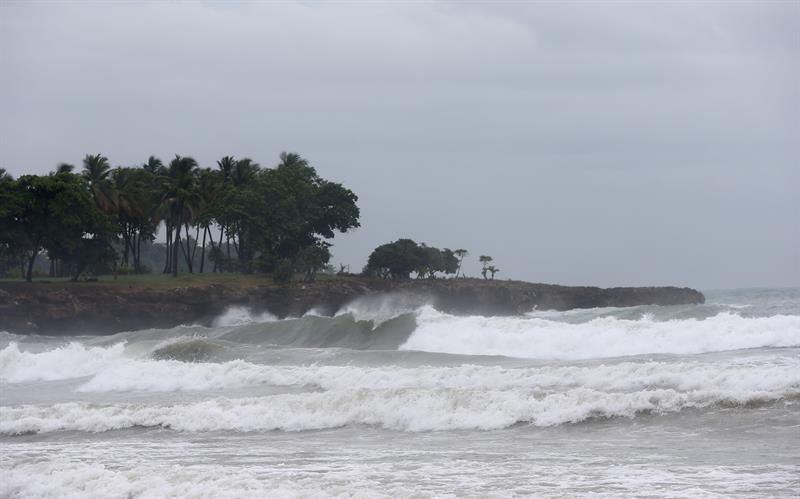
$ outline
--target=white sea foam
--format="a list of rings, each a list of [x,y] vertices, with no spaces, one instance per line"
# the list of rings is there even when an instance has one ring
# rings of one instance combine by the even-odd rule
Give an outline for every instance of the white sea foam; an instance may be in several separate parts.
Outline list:
[[[269,312],[255,313],[247,307],[237,306],[228,308],[223,314],[216,318],[213,324],[216,327],[232,327],[258,323],[273,322],[279,319]]]
[[[716,389],[771,390],[773,381],[779,381],[778,387],[800,385],[800,359],[790,354],[752,354],[731,359],[692,361],[687,360],[616,362],[607,364],[548,366],[510,368],[490,365],[469,365],[438,367],[409,367],[391,366],[373,367],[316,365],[302,366],[272,366],[237,360],[222,362],[187,363],[174,360],[152,360],[146,353],[185,338],[166,339],[132,355],[124,342],[105,347],[88,347],[77,343],[38,353],[21,351],[15,342],[0,351],[0,380],[10,383],[92,377],[76,389],[82,392],[140,391],[160,392],[177,391],[196,391],[265,385],[282,386],[315,386],[326,390],[349,389],[457,388],[462,389],[485,389],[585,387],[601,390],[639,390],[649,387],[675,388],[679,390]]]
[[[121,342],[109,347],[88,347],[76,342],[53,349],[37,353],[20,350],[17,342],[13,342],[0,351],[0,381],[11,382],[59,380],[85,376],[96,373],[105,368],[114,365],[122,356],[125,349],[125,343]]]
[[[335,498],[398,497],[390,493],[379,494],[354,490],[354,485],[359,481],[357,476],[349,475],[320,484],[319,476],[310,473],[301,479],[288,473],[281,473],[276,477],[276,470],[252,470],[247,467],[212,465],[181,466],[176,464],[169,467],[167,472],[161,467],[136,460],[125,463],[124,467],[96,462],[90,463],[60,459],[39,462],[25,462],[7,466],[2,472],[3,478],[0,482],[0,497],[32,499],[70,498],[124,499],[134,497],[141,499],[185,498],[206,499],[238,499],[246,497],[317,498]]]
[[[703,320],[693,319],[658,321],[646,316],[638,320],[629,320],[605,317],[578,324],[549,320],[538,317],[511,317],[453,316],[439,312],[430,307],[424,307],[417,314],[418,328],[399,349],[474,355],[499,355],[543,359],[584,359],[657,353],[689,354],[762,347],[784,347],[800,345],[800,316],[788,315],[776,315],[771,317],[747,318],[725,312]]]
[[[461,497],[558,496],[608,498],[641,496],[646,489],[648,497],[748,497],[755,491],[770,497],[791,497],[796,488],[797,467],[789,465],[756,466],[694,463],[664,465],[660,462],[629,462],[618,458],[610,465],[600,464],[595,456],[556,456],[552,459],[535,459],[523,452],[510,456],[503,454],[503,464],[481,460],[486,454],[464,453],[460,459],[452,459],[447,449],[425,453],[430,458],[421,467],[418,455],[393,451],[390,444],[379,452],[361,447],[356,454],[348,448],[334,455],[313,453],[309,459],[255,460],[248,452],[246,464],[214,462],[216,456],[205,456],[206,462],[189,464],[164,459],[159,448],[157,456],[142,457],[142,449],[137,446],[133,455],[116,444],[111,454],[81,451],[81,458],[54,456],[21,459],[15,463],[1,458],[0,497],[33,499],[70,498],[124,499],[134,497],[138,499],[187,498],[198,499],[228,499],[248,497],[311,498],[392,498]],[[167,448],[167,459],[186,450],[185,444],[176,449]]]
[[[159,392],[189,390],[193,391],[265,385],[278,386],[314,386],[327,390],[360,389],[452,388],[457,389],[512,389],[517,388],[558,390],[566,388],[581,387],[607,391],[631,391],[657,387],[683,391],[709,389],[753,391],[780,391],[793,387],[800,387],[800,359],[788,357],[770,358],[769,362],[761,362],[756,358],[746,361],[723,361],[712,363],[678,362],[626,362],[608,365],[582,366],[547,366],[531,368],[505,368],[497,366],[466,365],[449,367],[378,367],[374,368],[351,366],[271,366],[254,364],[239,360],[222,363],[186,363],[174,361],[130,361],[103,369],[77,389],[82,392],[137,391]]]
[[[159,405],[125,404],[97,405],[73,402],[42,406],[29,405],[5,407],[0,416],[0,434],[44,433],[64,430],[98,432],[135,427],[159,427],[191,432],[231,430],[236,431],[297,431],[332,428],[358,424],[373,425],[400,431],[419,431],[473,429],[499,429],[518,423],[546,426],[580,422],[589,418],[608,417],[632,417],[641,412],[663,413],[718,404],[735,405],[769,401],[800,395],[800,387],[796,386],[779,390],[695,390],[684,392],[672,389],[648,389],[631,392],[606,392],[582,387],[556,392],[525,389],[500,390],[447,388],[426,389],[420,388],[367,390],[363,389],[337,390],[234,399],[216,398],[183,405]]]

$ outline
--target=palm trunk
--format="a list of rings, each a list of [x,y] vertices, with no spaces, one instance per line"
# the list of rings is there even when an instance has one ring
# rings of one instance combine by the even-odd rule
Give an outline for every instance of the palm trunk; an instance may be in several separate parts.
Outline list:
[[[135,260],[136,265],[137,273],[141,273],[141,241],[142,237],[141,236],[141,232],[140,232],[137,240],[136,249],[137,247],[136,254],[136,262]]]
[[[220,226],[220,236],[218,240],[217,250],[217,259],[215,259],[214,267],[214,271],[215,273],[218,269],[219,258],[221,255],[222,247],[222,243],[225,229],[224,226]],[[220,272],[222,272],[222,269],[219,269]]]
[[[184,247],[183,252],[186,262],[189,273],[193,273],[193,267],[192,263],[191,251],[189,247],[190,239],[188,225],[187,223],[184,227],[186,233],[185,244],[185,249]]]
[[[209,226],[208,231],[208,233],[212,251],[212,255],[216,247],[214,239],[213,238],[213,231],[212,231]],[[215,260],[214,265],[212,272],[216,272],[217,270],[217,265]]]
[[[202,274],[204,270],[205,255],[206,243],[206,235],[208,231],[208,226],[204,226],[203,236],[201,254],[200,267],[199,272]]]
[[[172,258],[173,262],[172,273],[173,277],[177,277],[178,273],[179,259],[180,234],[180,230],[182,223],[183,207],[181,202],[178,207],[178,223],[176,224],[175,239],[173,243],[173,256]]]
[[[172,240],[172,231],[170,225],[166,224],[167,235],[166,238],[166,260],[164,269],[163,273],[171,273],[171,266],[170,266],[172,254],[172,248],[171,244]]]
[[[134,229],[132,236],[132,243],[131,248],[134,270],[135,275],[139,273],[139,265],[137,257],[137,250],[136,252],[137,244],[137,239],[138,233]]]

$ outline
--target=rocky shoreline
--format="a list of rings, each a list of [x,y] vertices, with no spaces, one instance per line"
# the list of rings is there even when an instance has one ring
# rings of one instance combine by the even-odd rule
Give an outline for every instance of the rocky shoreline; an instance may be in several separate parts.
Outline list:
[[[148,328],[166,328],[184,324],[209,324],[230,306],[246,306],[257,312],[268,311],[280,317],[301,315],[312,308],[323,314],[333,314],[343,306],[359,298],[379,297],[388,293],[431,304],[441,311],[456,314],[511,315],[524,313],[534,309],[566,310],[575,308],[616,307],[643,305],[672,305],[702,303],[706,300],[701,292],[688,288],[666,287],[621,287],[615,288],[575,287],[512,281],[498,281],[470,279],[390,281],[357,277],[338,277],[310,283],[294,283],[288,286],[279,286],[265,279],[263,283],[211,282],[182,286],[152,286],[114,282],[74,283],[38,283],[0,282],[0,330],[18,334],[74,335],[79,334],[105,334]]]

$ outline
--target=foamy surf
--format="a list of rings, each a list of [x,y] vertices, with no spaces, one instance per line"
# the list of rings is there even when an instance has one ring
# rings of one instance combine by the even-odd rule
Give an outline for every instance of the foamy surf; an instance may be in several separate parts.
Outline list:
[[[100,432],[136,427],[157,427],[190,432],[225,431],[292,431],[317,430],[354,425],[369,425],[399,431],[487,430],[505,428],[518,423],[528,423],[535,426],[551,426],[600,418],[633,417],[641,413],[665,413],[712,406],[742,406],[755,403],[767,403],[800,395],[800,388],[796,384],[768,390],[696,390],[682,392],[672,389],[650,389],[632,392],[607,392],[584,388],[576,388],[554,393],[523,389],[499,390],[442,388],[432,389],[415,388],[366,390],[338,390],[234,399],[216,398],[197,403],[181,405],[160,405],[64,403],[47,406],[18,406],[5,408],[0,417],[0,434],[8,435],[62,431]]]
[[[765,347],[790,347],[800,345],[800,315],[779,315],[768,317],[743,317],[729,313],[721,313],[703,320],[693,319],[657,321],[648,316],[635,320],[604,317],[580,323],[563,322],[536,317],[507,317],[455,316],[439,312],[426,306],[417,313],[418,328],[399,349],[469,355],[497,355],[538,359],[553,359],[570,360],[650,354],[691,354]]]
[[[258,310],[229,310],[213,325],[134,331],[105,337],[49,338],[0,334],[0,497],[111,497],[118,498],[287,496],[292,497],[351,497],[355,486],[369,497],[489,496],[500,489],[514,496],[563,495],[564,490],[594,497],[636,496],[643,490],[654,496],[791,497],[796,489],[798,411],[800,407],[800,296],[774,291],[785,298],[777,310],[772,297],[758,297],[745,309],[723,305],[731,300],[697,306],[616,308],[536,313],[513,317],[454,316],[395,298],[350,304],[330,318],[330,309],[279,320]]]

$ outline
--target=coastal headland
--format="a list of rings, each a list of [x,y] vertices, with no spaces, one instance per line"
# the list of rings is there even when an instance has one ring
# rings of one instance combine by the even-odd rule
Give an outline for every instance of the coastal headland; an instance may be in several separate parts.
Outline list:
[[[703,303],[705,299],[701,292],[688,288],[668,287],[619,287],[613,288],[581,287],[511,281],[472,279],[435,279],[389,280],[351,276],[322,277],[315,282],[280,285],[265,277],[216,274],[175,279],[123,277],[118,280],[103,280],[96,282],[32,282],[0,281],[0,330],[20,334],[70,335],[83,334],[106,334],[148,328],[166,328],[184,324],[210,324],[230,306],[245,306],[256,312],[267,311],[279,317],[298,316],[312,309],[321,314],[332,315],[352,301],[392,295],[407,300],[430,304],[441,311],[454,314],[513,315],[538,310],[564,310],[577,308],[620,307],[642,305],[673,305]]]

